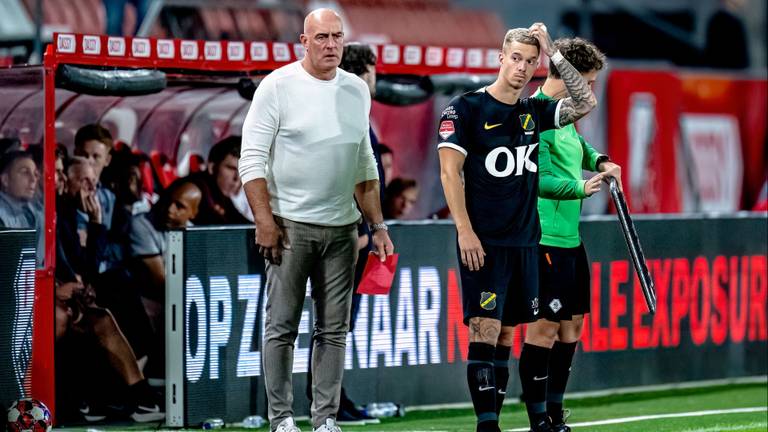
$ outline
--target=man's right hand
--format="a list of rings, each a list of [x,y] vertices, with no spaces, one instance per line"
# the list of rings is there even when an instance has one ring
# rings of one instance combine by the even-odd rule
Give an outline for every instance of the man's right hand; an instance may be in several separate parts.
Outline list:
[[[63,301],[67,301],[71,299],[77,292],[81,292],[84,288],[82,282],[78,281],[69,281],[71,282],[59,283],[57,281],[55,288],[55,295],[58,300]]]
[[[89,222],[100,224],[102,223],[102,211],[100,203],[97,196],[96,196],[95,192],[89,192],[85,190],[80,191],[81,206],[83,210],[89,217]]]
[[[529,30],[531,36],[537,39],[539,43],[541,51],[547,54],[548,57],[552,57],[555,52],[554,43],[551,38],[548,32],[547,27],[543,23],[537,22],[530,26],[528,30]]]
[[[283,240],[284,234],[281,228],[272,220],[257,225],[256,230],[256,242],[260,254],[271,263],[275,265],[280,265],[282,260]]]
[[[484,259],[485,253],[479,239],[472,229],[458,230],[458,240],[461,256],[462,264],[470,269],[470,271],[478,271],[484,264]]]
[[[600,187],[604,176],[603,174],[599,173],[586,181],[584,184],[584,192],[587,197],[589,197],[596,193],[600,191]]]

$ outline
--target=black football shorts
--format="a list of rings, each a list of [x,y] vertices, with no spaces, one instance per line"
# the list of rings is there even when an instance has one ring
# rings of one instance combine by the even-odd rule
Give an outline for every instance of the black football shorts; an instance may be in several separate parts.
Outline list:
[[[523,323],[534,322],[540,318],[539,287],[539,256],[537,247],[514,247],[482,245],[486,254],[483,267],[476,271],[471,271],[465,266],[460,264],[460,269],[464,318],[464,324],[468,324],[470,318],[479,317],[493,318],[501,321],[503,326],[512,326]]]
[[[583,244],[575,248],[563,248],[539,245],[540,262],[540,292],[541,310],[543,317],[550,321],[571,320],[574,315],[582,315],[590,312],[590,274],[589,263]]]

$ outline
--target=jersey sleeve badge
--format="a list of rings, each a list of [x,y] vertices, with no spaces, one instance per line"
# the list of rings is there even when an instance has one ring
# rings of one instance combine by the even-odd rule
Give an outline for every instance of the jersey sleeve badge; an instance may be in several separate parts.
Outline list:
[[[453,135],[455,132],[454,122],[451,120],[445,120],[440,123],[439,130],[439,134],[444,140]]]

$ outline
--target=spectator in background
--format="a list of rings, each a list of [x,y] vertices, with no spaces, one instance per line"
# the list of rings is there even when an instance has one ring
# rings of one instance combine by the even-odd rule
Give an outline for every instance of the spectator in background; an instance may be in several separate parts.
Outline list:
[[[202,191],[202,198],[197,215],[193,220],[195,225],[213,225],[250,224],[251,222],[237,210],[232,200],[239,192],[242,186],[238,171],[238,163],[240,158],[241,136],[230,136],[216,143],[209,152],[207,167],[206,171],[192,174],[188,178]]]
[[[69,275],[58,275],[59,280],[66,282],[74,281],[72,274],[79,275],[87,290],[92,291],[94,299],[98,294],[98,304],[111,310],[138,358],[149,357],[152,331],[149,321],[137,292],[136,285],[123,268],[116,267],[100,273],[100,264],[105,260],[109,245],[107,228],[102,222],[103,218],[101,205],[97,195],[96,177],[93,165],[89,160],[75,155],[67,169],[67,192],[57,200],[57,271],[66,264]],[[81,228],[79,221],[79,213],[85,213],[87,222],[85,228]]]
[[[33,228],[37,226],[39,217],[30,204],[35,196],[39,179],[39,174],[31,153],[15,150],[4,154],[0,160],[0,227],[15,228]]]
[[[106,357],[111,367],[120,377],[128,389],[127,399],[131,406],[129,417],[138,422],[161,421],[165,416],[157,403],[157,397],[151,389],[140,368],[135,354],[110,311],[95,305],[89,293],[75,273],[63,271],[67,266],[58,265],[55,286],[55,338],[57,342],[57,356],[72,354],[82,356],[84,352],[71,353],[58,344],[67,334],[86,335],[89,344],[95,342]],[[78,385],[67,386],[79,397],[77,402],[81,402],[79,409],[84,419],[91,422],[104,420],[107,416],[102,403],[93,401],[94,396],[80,387],[83,383],[78,381]],[[62,405],[66,407],[71,401],[63,400]],[[66,273],[64,282],[57,278]],[[96,383],[86,383],[86,389]],[[60,377],[65,381],[74,378]]]
[[[165,274],[163,256],[167,245],[165,235],[168,229],[186,227],[197,214],[202,198],[202,193],[195,183],[188,179],[182,178],[174,181],[161,195],[159,200],[149,213],[143,213],[135,216],[130,222],[130,255],[132,262],[132,267],[138,285],[144,288],[142,293],[150,320],[155,324],[156,331],[161,332],[163,327],[159,320],[162,315],[162,306],[164,302]]]
[[[55,163],[55,173],[56,196],[62,196],[65,192],[67,179],[64,167],[68,159],[68,153],[66,148],[63,144],[57,143],[55,155],[56,156]]]
[[[191,224],[190,220],[196,216],[202,197],[200,189],[188,179],[181,178],[172,182],[162,194],[150,212],[134,215],[130,221],[128,248],[126,255],[134,282],[140,287],[143,306],[156,336],[150,352],[158,355],[151,355],[146,372],[149,377],[164,377],[164,362],[154,361],[161,358],[164,351],[165,266],[164,255],[166,248],[166,234],[169,229],[186,227]]]
[[[384,215],[386,219],[403,219],[407,218],[414,206],[418,198],[419,190],[416,180],[408,178],[395,178],[390,183],[386,189],[383,207]]]
[[[102,279],[107,286],[122,286],[121,291],[104,289],[99,290],[99,299],[114,312],[121,324],[133,331],[133,335],[129,339],[133,344],[135,336],[146,335],[155,336],[136,342],[146,351],[148,359],[144,373],[152,382],[154,378],[162,379],[164,375],[164,355],[162,313],[162,296],[164,285],[158,289],[148,285],[145,270],[134,261],[132,248],[134,223],[151,209],[144,195],[141,164],[149,162],[146,155],[135,155],[127,145],[116,145],[112,152],[112,161],[102,175],[102,181],[116,194],[116,202],[112,226],[108,234],[108,245],[110,268],[102,274]]]
[[[18,150],[12,150],[0,156],[0,228],[29,228],[36,229],[38,265],[42,262],[44,249],[43,218],[39,208],[34,205],[34,201],[39,180],[39,173],[31,153]]]
[[[394,153],[390,147],[383,143],[379,143],[380,162],[380,166],[382,167],[384,182],[384,186],[388,185],[393,178],[394,166]]]
[[[112,219],[115,202],[115,197],[114,193],[102,185],[99,181],[103,170],[111,163],[111,151],[113,147],[113,139],[110,132],[105,128],[97,124],[90,124],[80,128],[75,135],[75,142],[74,155],[85,158],[91,162],[96,181],[95,190],[101,209],[101,220],[99,223],[103,224],[107,229],[111,228]],[[84,229],[88,221],[84,212],[80,211],[78,214],[78,226],[80,230]]]
[[[121,265],[124,260],[130,256],[128,252],[131,221],[133,216],[149,208],[144,204],[142,187],[141,156],[132,153],[131,149],[125,145],[118,149],[113,149],[111,164],[102,172],[102,183],[115,193],[116,198],[112,226],[109,232],[110,253],[114,266]]]
[[[712,15],[707,25],[706,42],[704,53],[705,66],[716,68],[733,69],[741,69],[748,68],[750,64],[749,51],[749,42],[747,36],[747,31],[742,16],[746,0],[721,0],[719,9]]]
[[[95,283],[98,273],[98,264],[105,254],[107,242],[107,230],[102,221],[103,216],[101,204],[96,195],[97,183],[94,166],[89,160],[79,156],[74,156],[67,170],[67,182],[66,193],[57,200],[57,242],[62,256],[57,257],[57,262],[65,261],[74,273],[80,275],[86,285]],[[85,213],[87,222],[85,227],[81,229],[78,218],[80,212]]]
[[[0,138],[0,155],[10,151],[17,150],[22,150],[20,139],[13,137],[7,137],[5,138]]]

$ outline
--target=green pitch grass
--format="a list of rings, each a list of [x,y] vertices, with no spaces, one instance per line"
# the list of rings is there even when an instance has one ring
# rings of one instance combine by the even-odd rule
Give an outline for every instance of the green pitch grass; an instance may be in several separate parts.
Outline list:
[[[741,408],[763,408],[758,412],[703,415],[645,420],[604,425],[589,425],[573,428],[573,430],[605,432],[724,432],[728,431],[751,432],[768,432],[768,382],[759,383],[635,393],[611,396],[589,398],[567,401],[565,406],[572,411],[569,424],[643,416],[665,415],[713,410],[725,410]],[[343,432],[461,432],[474,431],[474,415],[470,409],[453,409],[451,410],[417,411],[410,412],[403,418],[383,419],[381,425],[343,426]],[[517,403],[505,405],[501,418],[502,431],[510,431],[528,426],[523,405]],[[118,430],[145,431],[164,430],[146,426],[91,426],[88,430],[93,432],[97,430],[112,431]],[[307,422],[301,422],[300,426],[304,432],[312,431]],[[228,431],[252,431],[255,429],[241,429],[227,427]],[[87,430],[85,429],[61,428],[56,430]],[[267,431],[267,427],[256,430]]]

